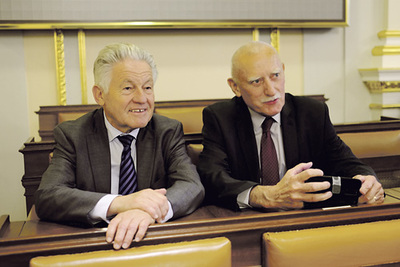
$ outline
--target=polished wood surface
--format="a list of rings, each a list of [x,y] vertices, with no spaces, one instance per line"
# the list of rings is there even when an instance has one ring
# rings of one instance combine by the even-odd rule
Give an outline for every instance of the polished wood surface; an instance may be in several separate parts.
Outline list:
[[[240,212],[235,212],[214,206],[206,206],[202,207],[192,214],[183,218],[163,224],[151,225],[143,241],[131,245],[136,246],[178,242],[185,240],[192,240],[222,236],[229,238],[232,243],[232,256],[233,266],[252,266],[261,264],[262,254],[261,239],[263,232],[295,230],[327,226],[332,226],[395,219],[400,219],[400,189],[392,189],[388,194],[384,205],[368,205],[349,208],[283,211],[263,211],[247,210]],[[34,214],[30,214],[30,220],[23,222],[9,222],[8,216],[2,216],[0,220],[0,262],[8,265],[4,266],[28,266],[29,260],[33,257],[41,255],[49,255],[84,252],[89,251],[112,249],[112,245],[105,243],[105,228],[80,228],[38,220]]]

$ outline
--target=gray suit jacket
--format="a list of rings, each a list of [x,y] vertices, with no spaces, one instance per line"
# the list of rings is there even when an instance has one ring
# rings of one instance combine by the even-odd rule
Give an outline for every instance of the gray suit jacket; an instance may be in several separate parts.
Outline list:
[[[91,224],[87,214],[103,196],[110,193],[111,187],[111,163],[108,137],[102,109],[97,109],[74,121],[67,121],[57,126],[54,130],[56,144],[52,160],[48,168],[43,175],[40,186],[35,194],[35,205],[38,216],[42,219],[68,223]],[[136,142],[138,190],[149,188],[167,188],[167,197],[172,206],[175,218],[191,213],[200,205],[204,197],[204,189],[195,168],[187,154],[183,138],[182,124],[177,121],[155,114],[145,128],[140,129]]]

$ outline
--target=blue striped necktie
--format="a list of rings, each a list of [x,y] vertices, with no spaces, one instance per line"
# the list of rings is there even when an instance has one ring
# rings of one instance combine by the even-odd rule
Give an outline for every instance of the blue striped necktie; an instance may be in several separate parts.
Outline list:
[[[131,144],[134,138],[133,136],[129,135],[118,136],[119,141],[123,144],[123,149],[121,158],[120,171],[119,190],[119,194],[123,195],[127,195],[133,193],[137,188],[137,175],[135,169],[134,163],[131,154]]]

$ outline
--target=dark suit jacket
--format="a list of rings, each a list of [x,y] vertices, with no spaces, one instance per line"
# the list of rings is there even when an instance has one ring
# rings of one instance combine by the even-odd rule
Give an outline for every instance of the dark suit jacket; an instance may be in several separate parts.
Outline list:
[[[255,138],[250,113],[247,106],[241,98],[234,97],[230,100],[216,103],[204,109],[203,114],[203,141],[204,149],[200,156],[198,168],[199,173],[206,190],[206,200],[233,209],[238,209],[236,198],[238,194],[255,185],[259,184],[260,174],[260,168]],[[330,120],[327,106],[322,102],[303,96],[294,96],[286,94],[286,101],[281,113],[281,125],[287,170],[302,162],[313,162],[313,168],[319,168],[323,170],[325,175],[352,176],[359,174],[368,174],[375,175],[372,169],[359,161],[354,155],[349,148],[337,135]]]
[[[111,166],[109,142],[102,109],[98,109],[85,115],[77,120],[64,122],[55,128],[54,133],[56,144],[52,160],[48,168],[42,177],[41,183],[35,195],[36,210],[39,218],[54,221],[90,224],[87,214],[104,195],[110,193],[111,187]],[[199,206],[204,197],[204,189],[195,168],[187,154],[183,138],[182,124],[177,121],[155,114],[145,128],[140,129],[136,142],[138,190],[149,188],[167,188],[167,197],[172,206],[175,218],[191,213]]]

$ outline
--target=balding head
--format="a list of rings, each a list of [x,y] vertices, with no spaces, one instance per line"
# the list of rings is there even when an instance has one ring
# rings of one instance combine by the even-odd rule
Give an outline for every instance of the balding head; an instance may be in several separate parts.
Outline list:
[[[232,61],[231,72],[232,78],[236,80],[240,71],[243,69],[243,63],[244,63],[261,54],[272,56],[276,56],[279,61],[280,61],[279,55],[275,48],[271,45],[267,43],[259,41],[253,41],[242,46],[238,49],[236,51],[232,57]]]
[[[228,84],[237,97],[242,97],[247,106],[254,111],[265,116],[273,116],[279,113],[282,109],[285,102],[285,86],[284,67],[276,50],[269,44],[262,42],[251,42],[239,48],[234,54],[232,58],[232,78],[228,78]]]

